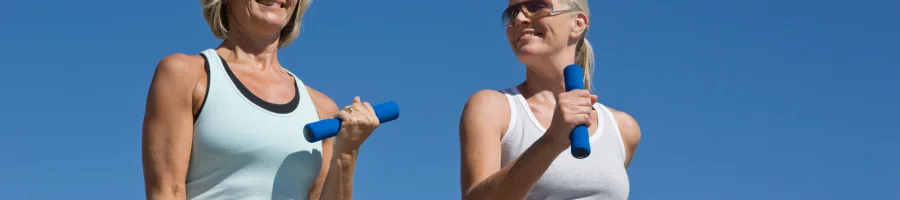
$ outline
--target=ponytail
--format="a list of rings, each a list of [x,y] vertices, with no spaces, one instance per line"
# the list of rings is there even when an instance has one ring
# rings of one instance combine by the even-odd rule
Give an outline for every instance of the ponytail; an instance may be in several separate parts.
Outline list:
[[[592,74],[594,67],[594,57],[592,47],[586,38],[582,38],[582,44],[577,48],[576,52],[575,63],[582,67],[584,76],[583,78],[584,82],[584,89],[591,92],[592,86]]]

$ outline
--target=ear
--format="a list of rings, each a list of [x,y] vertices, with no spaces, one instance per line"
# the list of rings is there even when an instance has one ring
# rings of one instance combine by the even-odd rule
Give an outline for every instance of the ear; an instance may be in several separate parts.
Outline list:
[[[571,39],[579,39],[586,31],[589,26],[589,23],[587,15],[583,12],[578,12],[573,16],[572,25],[572,31],[570,35]]]

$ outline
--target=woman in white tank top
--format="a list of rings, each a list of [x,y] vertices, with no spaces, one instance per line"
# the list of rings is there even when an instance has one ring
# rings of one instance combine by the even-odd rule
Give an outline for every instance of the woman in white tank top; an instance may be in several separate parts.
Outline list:
[[[590,94],[591,73],[594,66],[592,49],[585,37],[590,22],[587,0],[509,0],[509,6],[502,14],[508,40],[518,60],[526,66],[525,81],[517,86],[501,90],[482,90],[472,95],[466,104],[460,122],[461,164],[461,191],[463,199],[588,199],[621,200],[627,199],[629,194],[629,182],[626,170],[642,134],[635,120],[626,113],[608,108],[597,102],[597,97]],[[589,138],[592,151],[589,157],[577,160],[569,152],[569,134],[574,127],[582,124],[588,126]],[[563,68],[573,63],[582,66],[585,72],[585,89],[566,92],[564,87]]]
[[[357,97],[352,104],[340,111],[334,101],[327,96],[307,86],[296,76],[282,67],[277,58],[277,50],[289,44],[298,36],[302,17],[311,0],[201,0],[204,18],[215,36],[224,40],[219,47],[203,51],[197,55],[173,54],[161,60],[150,84],[143,127],[143,164],[147,199],[351,199],[353,174],[359,147],[379,124],[371,106]],[[308,123],[331,117],[342,118],[341,129],[336,137],[312,143],[304,139],[302,129]]]

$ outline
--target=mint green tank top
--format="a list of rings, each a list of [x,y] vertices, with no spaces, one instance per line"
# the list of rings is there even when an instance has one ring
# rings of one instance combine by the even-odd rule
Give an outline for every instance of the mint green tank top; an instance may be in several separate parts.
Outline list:
[[[291,73],[296,82],[296,95],[288,104],[274,104],[264,101],[253,94],[235,77],[225,61],[211,48],[200,53],[205,58],[208,75],[208,90],[201,110],[195,120],[193,144],[186,180],[187,199],[205,200],[240,199],[244,200],[265,199],[306,199],[310,188],[319,174],[322,163],[321,142],[309,143],[303,138],[302,129],[308,123],[319,120],[318,114],[312,101],[302,82]]]

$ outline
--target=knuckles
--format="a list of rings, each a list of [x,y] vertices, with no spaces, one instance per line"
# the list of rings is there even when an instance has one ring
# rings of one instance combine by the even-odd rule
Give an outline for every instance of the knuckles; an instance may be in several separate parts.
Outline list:
[[[342,126],[362,127],[365,128],[374,128],[379,126],[380,125],[378,121],[377,120],[373,120],[365,116],[348,116],[342,119]]]

